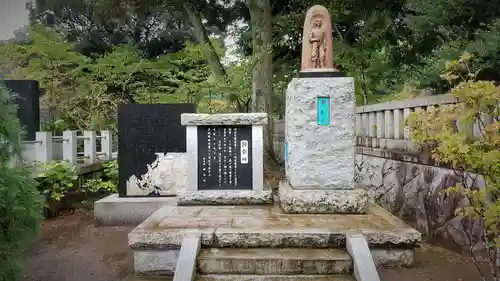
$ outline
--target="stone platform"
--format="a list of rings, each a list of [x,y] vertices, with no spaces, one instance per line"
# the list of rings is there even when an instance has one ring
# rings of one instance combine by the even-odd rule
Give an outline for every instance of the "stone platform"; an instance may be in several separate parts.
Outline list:
[[[291,248],[330,249],[335,248],[346,249],[346,235],[358,233],[363,235],[368,242],[376,266],[411,266],[414,261],[414,248],[420,246],[421,234],[373,203],[369,208],[367,214],[359,215],[311,214],[285,214],[279,207],[262,205],[258,206],[170,206],[161,208],[131,232],[128,237],[129,245],[134,250],[134,269],[137,274],[158,275],[170,275],[174,272],[180,247],[185,236],[189,234],[201,234],[201,248],[276,248]]]

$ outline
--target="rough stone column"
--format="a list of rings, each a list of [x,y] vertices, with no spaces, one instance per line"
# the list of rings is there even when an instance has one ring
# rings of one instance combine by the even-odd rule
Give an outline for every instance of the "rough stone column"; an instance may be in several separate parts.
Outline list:
[[[285,136],[287,148],[286,165],[286,175],[289,183],[293,189],[316,189],[329,190],[354,188],[355,146],[355,94],[354,79],[349,77],[330,77],[326,78],[294,78],[288,86],[286,97]],[[326,108],[330,108],[329,124],[318,124],[318,111]],[[331,105],[324,107],[318,106],[318,97],[325,98]]]
[[[290,83],[287,91],[285,125],[286,150],[285,154],[286,168],[286,178],[280,182],[279,195],[281,208],[286,213],[328,213],[359,214],[366,213],[368,209],[369,198],[366,190],[362,188],[356,188],[354,183],[355,169],[355,96],[354,79],[346,77],[311,77],[294,79]]]

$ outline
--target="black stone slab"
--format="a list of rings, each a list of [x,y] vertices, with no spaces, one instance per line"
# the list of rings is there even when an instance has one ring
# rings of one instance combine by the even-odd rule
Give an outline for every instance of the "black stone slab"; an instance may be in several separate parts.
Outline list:
[[[133,175],[139,178],[147,172],[147,165],[150,165],[157,158],[155,153],[182,152],[186,152],[186,131],[185,127],[181,125],[181,113],[194,113],[196,109],[194,104],[128,104],[119,106],[118,113],[118,144],[119,184],[119,197],[127,197],[126,182]],[[156,192],[148,194],[151,196],[159,196],[160,190]]]
[[[7,89],[8,89],[16,95],[15,101],[18,107],[17,115],[25,131],[24,140],[35,140],[37,131],[40,131],[40,106],[39,102],[40,96],[40,90],[38,81],[32,80],[4,80],[0,82],[3,83]]]
[[[299,78],[318,78],[337,77],[345,77],[345,75],[343,72],[339,71],[302,71],[300,72],[299,73]]]
[[[239,126],[198,126],[198,190],[252,189],[252,125],[243,125]]]

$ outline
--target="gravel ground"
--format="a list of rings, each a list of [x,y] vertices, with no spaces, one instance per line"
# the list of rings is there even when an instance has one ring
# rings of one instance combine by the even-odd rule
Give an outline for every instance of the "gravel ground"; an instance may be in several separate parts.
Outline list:
[[[127,235],[134,227],[102,227],[96,228],[93,223],[92,211],[79,210],[74,213],[64,215],[58,218],[44,221],[41,226],[41,235],[39,241],[29,250],[26,265],[25,281],[117,281],[122,280],[131,273],[133,265],[131,252],[127,245]],[[475,267],[470,259],[439,247],[426,244],[422,248],[417,250],[417,263],[414,268],[406,269],[379,269],[381,281],[459,281],[476,281],[480,279]]]

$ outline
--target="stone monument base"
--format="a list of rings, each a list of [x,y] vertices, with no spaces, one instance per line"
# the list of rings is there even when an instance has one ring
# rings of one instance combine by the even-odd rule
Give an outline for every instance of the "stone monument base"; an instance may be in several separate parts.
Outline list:
[[[176,206],[176,197],[119,197],[118,194],[112,194],[100,200],[99,200],[94,203],[94,218],[96,226],[106,226],[129,225],[138,225],[159,209],[166,206]]]
[[[316,190],[312,189],[308,190],[294,190],[286,180],[285,180],[280,182],[279,193],[281,209],[286,213],[328,214],[364,214],[368,211],[369,199],[367,191],[360,188],[349,190]]]
[[[188,191],[179,193],[177,199],[177,204],[181,206],[184,205],[249,205],[272,204],[272,192],[268,187],[261,191],[247,190],[220,190]]]
[[[322,68],[320,69],[313,69],[303,70],[299,72],[299,78],[317,78],[336,77],[345,77],[345,73],[338,70],[334,68],[328,69],[330,68]]]
[[[201,275],[208,271],[214,274],[239,274],[226,280],[244,280],[238,277],[249,276],[246,280],[279,280],[269,276],[279,274],[285,280],[315,280],[352,280],[349,275],[353,269],[351,260],[363,261],[350,256],[347,252],[346,237],[352,234],[361,234],[366,238],[371,254],[367,253],[366,257],[381,267],[411,267],[415,260],[414,249],[421,244],[421,234],[377,205],[371,203],[365,215],[348,215],[320,214],[316,215],[286,214],[282,210],[271,205],[239,206],[168,206],[160,209],[128,234],[128,242],[134,254],[134,273],[138,275],[171,275],[176,271],[177,263],[185,238],[189,235],[201,235],[201,252],[197,259],[197,272]],[[301,274],[312,274],[318,278],[303,279]],[[345,272],[324,273],[341,267]],[[327,279],[319,278],[320,274],[330,274]],[[343,266],[338,267],[340,258]],[[347,277],[342,279],[337,279],[337,276]],[[182,262],[182,267],[187,268],[186,264]]]

